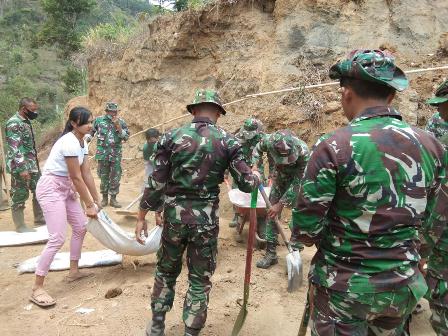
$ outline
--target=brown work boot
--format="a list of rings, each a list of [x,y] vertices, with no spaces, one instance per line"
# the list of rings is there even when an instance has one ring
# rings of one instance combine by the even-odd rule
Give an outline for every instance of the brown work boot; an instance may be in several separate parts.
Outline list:
[[[276,252],[276,244],[271,243],[267,243],[266,253],[264,257],[256,263],[257,268],[267,269],[273,265],[277,264],[278,262],[278,258]]]
[[[35,230],[31,228],[29,228],[25,225],[24,216],[24,207],[20,207],[16,209],[11,209],[12,213],[13,222],[14,222],[16,230],[16,232],[22,233],[29,232],[35,232]]]
[[[115,208],[121,208],[122,206],[118,203],[116,199],[116,195],[111,195],[109,204],[111,204],[109,205]]]
[[[102,195],[101,206],[102,208],[106,207],[108,204],[108,194],[104,194]]]

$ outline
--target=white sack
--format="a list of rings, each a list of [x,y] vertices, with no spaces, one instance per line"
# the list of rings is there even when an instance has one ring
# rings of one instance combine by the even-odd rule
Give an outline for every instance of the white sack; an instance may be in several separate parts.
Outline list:
[[[0,247],[29,245],[31,244],[44,243],[47,241],[49,236],[46,225],[36,228],[36,232],[32,232],[20,233],[13,231],[4,231],[0,232]]]
[[[82,253],[79,262],[79,268],[86,268],[104,266],[114,265],[118,264],[122,262],[122,255],[110,250],[99,250],[101,251],[86,252]],[[50,271],[54,271],[67,270],[70,268],[70,252],[60,252],[62,253],[57,253],[53,261],[50,266]],[[26,273],[30,273],[35,272],[40,256],[38,256],[26,260],[18,265],[18,274]]]
[[[243,208],[250,208],[251,199],[251,195],[252,194],[243,192],[238,189],[233,189],[228,192],[228,193],[230,201],[233,205]],[[257,206],[255,207],[260,208],[266,208],[266,205],[264,200],[260,192],[258,190]],[[269,196],[270,194],[271,188],[269,187],[265,187],[264,189],[267,195]]]
[[[145,245],[142,245],[135,240],[135,234],[127,232],[122,229],[108,216],[104,210],[103,210],[98,213],[98,220],[94,219],[89,219],[87,226],[87,230],[102,244],[106,247],[112,250],[122,254],[136,256],[148,255],[157,251],[159,247],[161,238],[162,228],[158,226],[155,227],[148,232]]]

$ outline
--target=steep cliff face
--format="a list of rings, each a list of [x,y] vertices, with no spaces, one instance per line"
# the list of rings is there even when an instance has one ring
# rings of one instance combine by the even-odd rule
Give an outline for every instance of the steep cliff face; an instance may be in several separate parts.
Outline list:
[[[151,23],[145,31],[124,47],[95,50],[89,60],[89,105],[100,114],[104,102],[113,98],[121,104],[124,116],[135,132],[142,129],[185,113],[185,104],[191,100],[195,87],[216,88],[227,102],[258,92],[329,81],[327,74],[329,66],[353,48],[385,48],[395,52],[400,67],[407,69],[448,64],[443,48],[448,30],[448,1],[416,0],[375,0],[361,1],[339,0],[277,0],[241,1],[220,1],[198,12],[186,12],[160,17]],[[228,106],[229,114],[220,120],[221,124],[234,132],[245,117],[252,115],[260,117],[269,129],[292,128],[310,144],[322,133],[346,123],[337,104],[339,95],[335,86],[322,89],[270,95]],[[423,103],[435,86],[448,72],[439,71],[411,76],[411,88],[399,95],[396,104],[411,123],[423,122],[430,111]]]

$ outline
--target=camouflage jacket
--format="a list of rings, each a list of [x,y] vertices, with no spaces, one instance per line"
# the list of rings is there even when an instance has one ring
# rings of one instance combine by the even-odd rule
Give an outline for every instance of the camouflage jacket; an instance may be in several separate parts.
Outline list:
[[[31,122],[20,117],[18,113],[17,113],[9,119],[6,124],[6,132],[5,134],[7,146],[7,150],[6,165],[8,172],[16,174],[26,171],[31,172],[35,172],[39,171],[37,156]]]
[[[122,156],[122,142],[127,140],[130,134],[127,126],[124,120],[120,117],[119,120],[122,129],[120,134],[116,129],[109,115],[104,115],[96,118],[94,121],[92,130],[90,134],[93,137],[97,132],[97,145],[95,159],[97,160],[120,161]]]
[[[251,170],[246,163],[239,143],[234,136],[212,123],[209,119],[195,117],[191,123],[166,133],[159,140],[154,158],[155,164],[154,172],[148,179],[149,186],[146,190],[140,204],[140,209],[156,211],[162,207],[165,195],[177,202],[187,201],[192,204],[196,202],[211,203],[217,202],[220,190],[219,185],[223,182],[225,169],[229,169],[234,180],[242,191],[251,192],[257,185],[256,179],[252,174]]]
[[[264,138],[269,136],[270,135],[264,133],[260,133],[253,137],[252,139],[248,140],[244,140],[240,137],[238,132],[236,135],[237,139],[241,142],[243,154],[247,162],[252,164],[252,157],[254,149],[258,143],[262,142]],[[256,164],[260,171],[264,170],[263,158],[260,156],[258,161]],[[273,169],[273,165],[272,158],[268,154],[269,174],[270,176]]]
[[[433,221],[427,215],[433,213],[432,217],[441,219],[442,214],[437,214],[436,202],[445,170],[443,147],[431,136],[421,129],[412,127],[403,121],[400,115],[395,109],[381,106],[365,110],[345,127],[323,136],[314,146],[292,217],[292,238],[308,244],[316,243],[318,249],[312,261],[310,279],[313,283],[336,290],[357,293],[373,293],[393,290],[409,283],[420,276],[417,264],[419,260],[419,230],[428,231]]]
[[[293,137],[293,141],[299,152],[299,156],[296,161],[288,165],[276,165],[272,157],[276,154],[269,152],[273,149],[268,145],[271,140],[271,136],[267,135],[255,146],[252,155],[252,165],[259,161],[264,153],[267,153],[270,164],[270,174],[273,178],[273,187],[277,186],[281,186],[280,190],[286,190],[280,200],[283,205],[291,206],[296,198],[297,194],[309,156],[309,149],[305,142],[296,137]]]
[[[143,158],[145,161],[149,161],[151,157],[154,153],[156,148],[157,142],[153,143],[150,143],[146,142],[143,146],[143,150],[142,148],[143,154]]]
[[[448,122],[447,122],[440,116],[438,112],[431,117],[426,126],[425,130],[432,133],[445,147],[446,149],[448,146]]]

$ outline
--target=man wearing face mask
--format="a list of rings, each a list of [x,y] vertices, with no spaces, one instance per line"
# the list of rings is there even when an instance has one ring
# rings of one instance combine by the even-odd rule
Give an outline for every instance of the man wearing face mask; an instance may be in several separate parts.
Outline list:
[[[105,110],[106,114],[95,119],[91,133],[86,139],[87,142],[90,142],[93,136],[97,133],[97,145],[95,158],[98,162],[97,172],[100,179],[100,190],[102,197],[101,206],[104,207],[109,204],[113,207],[120,208],[121,206],[116,199],[119,189],[122,172],[121,164],[122,152],[122,142],[128,140],[130,134],[127,126],[124,120],[118,116],[119,109],[118,104],[111,102],[107,102]],[[110,194],[110,204],[108,199]]]
[[[257,267],[265,269],[278,263],[278,259],[276,251],[278,233],[274,218],[280,215],[284,206],[291,206],[295,199],[309,156],[309,151],[307,145],[289,130],[280,130],[272,134],[263,138],[255,147],[252,154],[252,166],[254,171],[258,171],[257,164],[265,151],[273,161],[273,183],[269,197],[272,207],[268,212],[268,220],[266,224],[266,253],[264,257],[256,263]],[[298,249],[302,248],[301,244],[295,242],[293,247]]]
[[[11,207],[13,220],[17,232],[31,232],[35,230],[30,228],[25,225],[24,216],[25,203],[29,196],[29,191],[33,192],[33,198],[32,202],[35,226],[44,225],[45,222],[42,211],[35,195],[36,186],[41,174],[37,157],[37,153],[32,125],[30,121],[38,117],[38,105],[32,98],[21,98],[19,105],[19,111],[6,122],[6,133],[7,153],[6,162],[7,170],[11,175],[11,197],[12,203]]]

